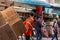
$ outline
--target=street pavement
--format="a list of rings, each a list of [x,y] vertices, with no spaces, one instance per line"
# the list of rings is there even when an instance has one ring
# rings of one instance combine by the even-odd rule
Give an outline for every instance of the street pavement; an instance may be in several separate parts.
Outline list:
[[[42,38],[42,40],[51,40],[53,38]],[[60,37],[57,39],[60,40]],[[34,40],[36,40],[35,38]],[[55,38],[54,40],[56,40]]]
[[[23,35],[18,37],[20,38],[17,40],[25,40],[25,36]],[[46,38],[43,37],[42,40],[51,40],[53,38],[48,38],[44,37]],[[36,39],[35,35],[34,37],[32,37],[33,40],[37,40]],[[59,35],[58,40],[60,40],[60,34],[59,33],[58,37]],[[55,38],[54,40],[56,40]]]
[[[42,40],[51,40],[53,38],[42,38]],[[25,39],[25,37],[23,37],[23,39],[20,37],[19,40],[26,40]],[[33,37],[33,40],[36,40],[36,37]],[[60,37],[58,37],[58,40],[60,40]],[[55,38],[54,40],[56,40]]]

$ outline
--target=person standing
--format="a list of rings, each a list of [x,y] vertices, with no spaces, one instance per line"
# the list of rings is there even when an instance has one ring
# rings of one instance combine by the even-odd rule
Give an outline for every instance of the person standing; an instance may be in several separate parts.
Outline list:
[[[38,18],[35,23],[34,26],[37,32],[36,36],[37,34],[37,40],[41,40],[42,38],[42,34],[41,30],[42,26],[42,19],[40,18]]]
[[[32,37],[32,31],[33,33],[32,28],[33,27],[32,24],[34,23],[34,19],[32,13],[29,18],[27,18],[24,22],[24,24],[26,28],[26,32],[24,33],[26,38],[26,40],[30,40],[31,35]]]
[[[57,22],[59,28],[58,29],[60,35],[60,19],[58,19]]]
[[[58,35],[57,37],[58,33],[58,25],[56,21],[55,21],[53,26],[54,28],[53,32],[54,30],[54,36],[53,34],[52,40],[54,40],[55,37],[56,39],[57,40],[58,40]]]

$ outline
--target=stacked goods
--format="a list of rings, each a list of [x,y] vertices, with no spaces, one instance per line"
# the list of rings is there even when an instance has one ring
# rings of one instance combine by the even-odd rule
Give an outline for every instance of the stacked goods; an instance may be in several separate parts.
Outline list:
[[[1,3],[0,6],[0,11],[4,10],[6,7],[6,5]]]
[[[0,26],[1,26],[6,23],[1,13],[0,14]]]
[[[14,2],[10,0],[5,0],[5,4],[9,7],[9,6],[13,6],[14,4]]]
[[[11,28],[14,32],[16,35],[17,36],[22,35],[25,31],[26,30],[21,19],[20,19],[18,14],[16,12],[13,7],[10,7],[5,10],[1,12],[3,16],[6,21],[7,22],[8,22],[11,27]]]
[[[0,0],[0,3],[4,3],[6,1],[4,0]]]
[[[13,31],[10,27],[6,22],[2,16],[0,12],[0,40],[17,40],[17,38]]]
[[[6,5],[5,2],[5,0],[0,0],[0,11],[4,10]]]
[[[14,7],[10,7],[5,10],[1,12],[6,21],[10,24],[8,25],[11,25],[18,21],[18,20],[22,20],[19,18],[19,16],[13,8]]]
[[[0,26],[0,40],[17,40],[17,38],[15,34],[8,24],[3,24],[5,25]]]
[[[5,9],[5,6],[1,5],[0,10],[1,11]]]
[[[12,25],[12,29],[13,29],[17,36],[22,35],[25,31],[26,30],[21,20],[18,21]]]

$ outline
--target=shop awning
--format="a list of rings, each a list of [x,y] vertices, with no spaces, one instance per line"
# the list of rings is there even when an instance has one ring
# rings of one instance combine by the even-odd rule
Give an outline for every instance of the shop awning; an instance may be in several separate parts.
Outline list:
[[[52,8],[60,8],[60,4],[50,4]]]
[[[47,7],[51,7],[51,5],[47,3],[42,1],[38,1],[30,0],[13,0],[13,1],[25,3],[34,5],[38,5]]]

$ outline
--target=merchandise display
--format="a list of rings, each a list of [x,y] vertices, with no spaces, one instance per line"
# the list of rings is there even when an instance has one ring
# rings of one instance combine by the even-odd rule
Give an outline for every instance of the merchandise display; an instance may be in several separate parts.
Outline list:
[[[3,24],[5,25],[0,26],[0,40],[17,40],[17,38],[15,34],[8,24]]]
[[[18,38],[18,36],[23,34],[26,30],[22,20],[20,19],[18,14],[17,13],[13,8],[14,7],[8,7],[10,8],[5,9],[7,10],[1,11],[2,15],[6,21],[6,23],[7,21],[9,25],[12,29],[16,35]],[[22,28],[23,28],[23,29],[22,30]]]

